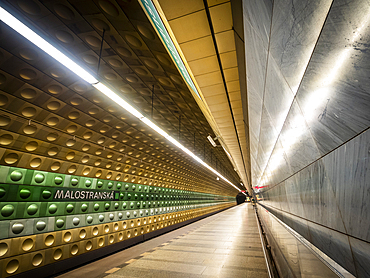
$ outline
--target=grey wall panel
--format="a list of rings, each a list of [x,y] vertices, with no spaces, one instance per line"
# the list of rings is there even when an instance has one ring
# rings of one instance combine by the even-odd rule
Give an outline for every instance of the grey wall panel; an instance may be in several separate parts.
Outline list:
[[[274,3],[274,9],[272,21],[272,25],[270,47],[270,52],[277,64],[290,87],[295,94],[302,79],[302,77],[306,68],[326,17],[327,13],[333,0],[310,0],[303,3],[299,0],[276,0]]]
[[[370,241],[370,168],[369,156],[370,144],[370,130],[368,130],[323,158],[322,160],[326,170],[327,176],[333,186],[334,194],[343,218],[347,233],[355,237],[368,241]]]

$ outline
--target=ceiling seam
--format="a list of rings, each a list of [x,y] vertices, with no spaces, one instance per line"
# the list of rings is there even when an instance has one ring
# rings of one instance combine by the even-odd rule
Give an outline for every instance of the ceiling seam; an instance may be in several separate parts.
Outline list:
[[[241,156],[243,164],[244,170],[243,168],[245,175],[246,173],[247,176],[245,163],[243,157],[243,153],[240,142],[239,136],[238,134],[234,116],[232,110],[232,108],[229,96],[224,73],[220,56],[218,49],[215,35],[211,17],[208,5],[207,0],[203,0],[208,21],[215,49],[218,62],[220,69],[221,74],[223,81],[224,86],[226,95],[227,97],[229,107],[232,118],[234,129],[238,143],[239,149]]]

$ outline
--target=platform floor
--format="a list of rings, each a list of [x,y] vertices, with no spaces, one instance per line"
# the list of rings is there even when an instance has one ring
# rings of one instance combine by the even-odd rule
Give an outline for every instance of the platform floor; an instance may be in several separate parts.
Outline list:
[[[103,277],[112,278],[135,277],[158,277],[162,278],[185,277],[228,277],[232,278],[247,277],[261,278],[268,276],[267,270],[253,207],[249,204],[245,203],[163,235],[147,241],[76,269],[58,276],[58,278],[88,278]]]

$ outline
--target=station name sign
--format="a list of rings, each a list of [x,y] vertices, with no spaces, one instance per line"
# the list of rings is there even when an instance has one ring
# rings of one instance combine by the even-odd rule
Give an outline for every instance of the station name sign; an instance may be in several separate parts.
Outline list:
[[[78,201],[91,200],[98,201],[111,200],[109,201],[119,200],[119,191],[111,191],[89,190],[81,189],[67,188],[60,188],[55,191],[53,199],[57,201],[68,201],[73,200]]]

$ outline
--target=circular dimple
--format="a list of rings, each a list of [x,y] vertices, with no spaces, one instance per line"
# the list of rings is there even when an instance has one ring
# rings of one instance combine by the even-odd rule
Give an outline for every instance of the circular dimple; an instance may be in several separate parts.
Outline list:
[[[78,128],[76,125],[72,125],[68,127],[67,127],[66,131],[71,134],[76,132]]]
[[[67,152],[66,158],[67,160],[71,160],[74,159],[75,155],[75,153],[73,152],[69,152],[68,154]]]
[[[46,121],[47,125],[52,126],[54,126],[58,124],[59,123],[59,119],[56,117],[51,117]]]
[[[99,229],[96,227],[94,227],[92,232],[94,236],[97,236],[99,233]]]
[[[40,158],[35,158],[31,160],[29,164],[32,168],[36,168],[40,166],[42,161]]]
[[[31,141],[27,143],[25,147],[26,150],[31,152],[36,150],[38,147],[38,143],[35,141]]]
[[[134,46],[135,47],[141,47],[142,45],[141,41],[136,37],[132,35],[125,35],[125,37],[128,43]]]
[[[10,153],[6,155],[4,159],[5,163],[9,164],[13,164],[18,161],[18,154],[14,153]]]
[[[77,166],[75,165],[71,165],[67,170],[68,173],[71,174],[75,173],[77,169]]]
[[[37,75],[36,71],[30,69],[24,68],[26,69],[21,69],[19,72],[19,76],[24,79],[29,81],[34,79],[38,76]]]
[[[70,139],[66,141],[66,146],[71,147],[74,145],[75,145],[76,141],[74,139]]]
[[[90,45],[94,47],[99,47],[101,42],[100,41],[99,39],[94,36],[89,35],[85,37],[86,42]]]
[[[87,233],[85,229],[81,229],[79,233],[79,237],[82,239],[84,239],[86,237]]]
[[[88,252],[89,251],[92,249],[93,245],[91,241],[87,241],[85,248]]]
[[[123,218],[123,213],[119,212],[118,214],[118,218],[121,219]]]
[[[93,217],[92,216],[88,216],[86,220],[88,224],[91,224],[93,221]]]
[[[1,115],[0,118],[0,126],[3,127],[9,124],[11,121],[10,117],[9,117],[5,115]]]
[[[69,44],[73,42],[74,41],[74,37],[69,33],[65,31],[61,30],[59,30],[55,32],[55,37],[60,41],[64,43]]]
[[[69,231],[65,233],[63,237],[64,242],[68,242],[71,241],[72,237],[71,231],[70,233]]]
[[[54,10],[58,15],[64,19],[69,20],[73,20],[75,17],[74,12],[68,7],[62,4],[55,4],[54,6]]]
[[[58,208],[56,204],[51,204],[48,208],[48,212],[51,214],[57,213],[56,212]]]
[[[72,204],[68,204],[66,207],[66,211],[69,213],[73,212],[74,208],[74,205]]]
[[[171,80],[172,80],[176,83],[180,85],[184,84],[183,83],[182,79],[178,76],[172,75],[170,76]]]
[[[104,239],[102,238],[101,237],[98,241],[99,248],[100,247],[104,245]]]
[[[85,186],[88,187],[90,187],[92,185],[92,181],[90,180],[86,180],[85,182]]]
[[[122,67],[123,63],[117,59],[111,58],[113,59],[109,59],[108,62],[108,63],[114,67],[118,68],[121,67]]]
[[[8,244],[5,242],[1,242],[0,245],[0,257],[5,255],[9,249]]]
[[[79,180],[77,180],[79,179],[75,177],[71,179],[71,185],[74,186],[78,185]]]
[[[94,27],[100,31],[104,31],[102,30],[109,31],[110,29],[110,28],[108,24],[102,20],[97,18],[95,18],[91,20],[92,23]]]
[[[58,138],[58,134],[54,133],[51,133],[47,135],[46,139],[51,142],[56,140]]]
[[[42,263],[43,259],[43,257],[41,253],[39,253],[35,255],[32,259],[32,265],[36,267],[40,265]]]
[[[74,111],[68,114],[68,118],[72,119],[73,120],[77,119],[78,117],[79,119],[80,113],[76,111]]]
[[[36,60],[38,57],[38,52],[30,48],[24,48],[20,50],[19,49],[19,53],[21,57],[27,60],[31,60],[29,61]]]
[[[72,221],[73,225],[78,226],[80,223],[80,219],[78,217],[74,217]]]
[[[99,111],[99,109],[95,108],[90,108],[92,109],[88,110],[88,112],[90,115],[94,115],[98,113]]]
[[[34,125],[28,125],[23,128],[23,132],[28,135],[32,135],[33,134],[37,131],[37,127]]]
[[[54,111],[59,109],[61,106],[61,104],[60,103],[56,101],[51,101],[53,102],[49,102],[47,105],[47,108],[50,110]]]
[[[104,74],[105,79],[112,81],[117,79],[117,75],[116,75],[113,73],[108,73]]]
[[[54,179],[54,183],[58,185],[62,184],[63,180],[63,177],[61,176],[56,176]]]
[[[55,156],[58,152],[59,151],[57,147],[53,147],[48,150],[48,155],[51,156]]]
[[[61,249],[60,250],[59,248],[55,250],[53,254],[53,259],[55,260],[59,260],[62,256],[63,253]]]
[[[81,210],[82,212],[86,212],[88,208],[88,205],[86,204],[82,204],[81,206]]]
[[[104,228],[104,232],[107,233],[111,230],[110,229],[108,225],[105,225]]]
[[[51,197],[52,196],[52,192],[49,190],[44,190],[42,193],[42,197],[45,199],[47,199]]]
[[[31,205],[27,207],[27,211],[28,215],[32,215],[31,216],[37,213],[38,209],[38,206],[35,204],[31,204]]]
[[[144,60],[144,64],[153,69],[159,69],[159,66],[154,61],[148,60]]]
[[[0,106],[3,106],[8,103],[9,99],[4,95],[0,95]]]
[[[170,81],[168,79],[160,77],[159,79],[158,77],[158,81],[163,85],[167,86],[171,86],[172,85]]]
[[[70,100],[70,103],[75,106],[81,105],[83,102],[84,101],[80,98],[74,98]]]
[[[18,0],[17,3],[20,8],[27,13],[33,15],[39,15],[41,12],[41,10],[39,6],[32,0]]]
[[[6,193],[6,190],[2,187],[0,187],[0,198],[4,197]]]
[[[154,40],[155,39],[155,35],[154,34],[151,30],[146,27],[142,25],[137,25],[137,27],[140,33],[146,37],[147,38],[151,40]]]
[[[52,86],[48,87],[48,91],[53,94],[60,94],[62,91],[63,90],[61,86],[57,85],[50,85]]]
[[[45,222],[41,220],[37,222],[36,225],[36,229],[39,231],[41,231],[45,229],[46,227],[46,222]]]
[[[137,68],[134,70],[137,74],[142,75],[148,75],[148,73],[145,69],[139,68]]]
[[[87,90],[87,86],[84,84],[77,84],[73,87],[75,91],[79,92],[83,92]]]
[[[28,117],[32,117],[36,114],[37,110],[35,108],[31,107],[28,107],[24,108],[21,112],[23,116]]]
[[[24,229],[24,225],[21,223],[15,223],[13,224],[11,229],[14,234],[20,234]]]
[[[34,178],[37,183],[41,183],[45,180],[45,176],[41,173],[37,173]]]
[[[14,273],[18,270],[19,266],[19,261],[16,259],[12,259],[14,260],[9,261],[7,265],[6,266],[6,271],[8,274],[12,274]]]
[[[140,80],[136,77],[134,76],[128,76],[127,75],[126,80],[132,83],[136,83]]]
[[[63,69],[59,68],[54,68],[50,70],[51,75],[56,78],[62,78],[66,76],[66,72]]]
[[[168,66],[172,65],[171,64],[170,60],[166,57],[162,55],[158,54],[157,56],[156,54],[157,59],[159,60],[161,64]]]
[[[101,206],[97,203],[93,205],[95,206],[93,207],[95,211],[98,211],[100,207]]]
[[[112,235],[110,235],[109,239],[109,243],[113,243],[114,241],[114,236]]]
[[[119,11],[118,10],[110,1],[106,0],[101,0],[97,3],[99,3],[99,5],[103,11],[111,16],[116,17],[119,15]]]
[[[0,136],[0,144],[4,146],[6,146],[12,143],[13,139],[13,136],[9,134],[2,134],[4,135]]]
[[[125,57],[131,57],[132,55],[131,51],[128,49],[124,47],[117,47],[116,50],[119,54]]]
[[[104,220],[104,215],[100,214],[98,218],[100,222],[103,222]]]
[[[75,243],[71,248],[71,253],[72,255],[76,255],[77,254],[79,250],[78,251],[78,247]]]
[[[21,96],[26,99],[32,99],[36,97],[37,93],[35,90],[28,88],[25,89],[20,92],[20,94]]]
[[[55,240],[55,237],[51,234],[46,237],[44,242],[46,246],[50,246],[54,244]]]
[[[99,177],[97,178],[101,177],[102,173],[102,172],[103,171],[99,170],[95,173],[95,177]]]
[[[4,217],[8,217],[12,215],[15,209],[13,205],[7,204],[9,205],[4,205],[6,206],[2,207],[1,211],[1,215]]]
[[[91,65],[95,65],[98,61],[98,57],[97,59],[95,56],[88,54],[85,55],[81,58],[87,63]]]

